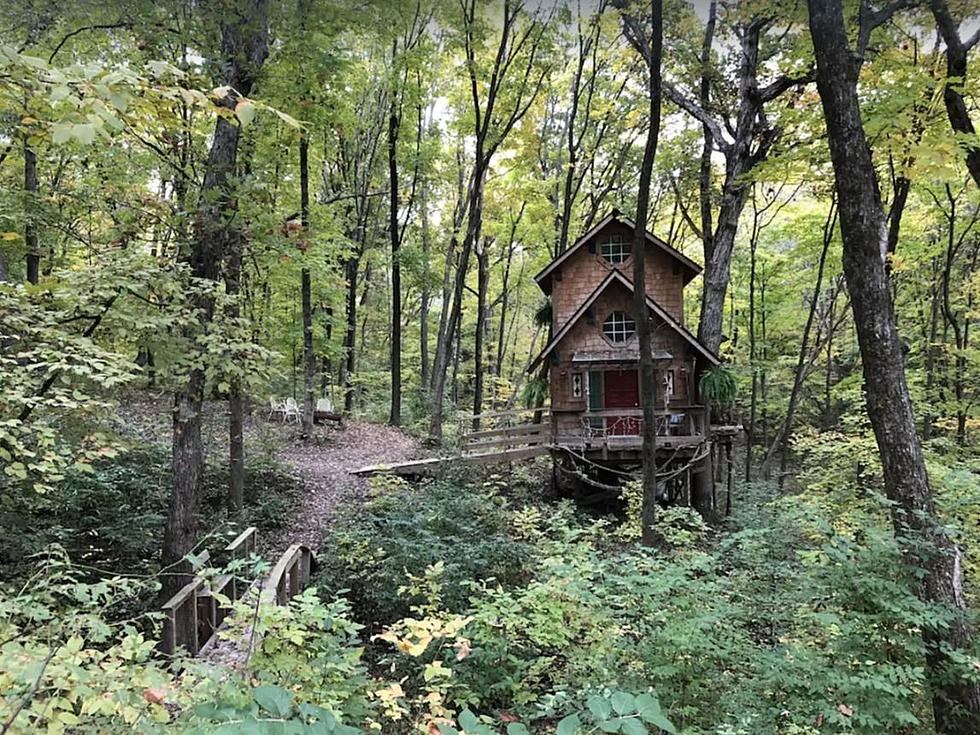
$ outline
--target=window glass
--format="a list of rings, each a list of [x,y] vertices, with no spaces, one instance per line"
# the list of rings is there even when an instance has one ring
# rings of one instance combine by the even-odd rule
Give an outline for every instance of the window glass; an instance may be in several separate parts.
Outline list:
[[[603,333],[611,342],[619,344],[624,343],[630,339],[635,333],[635,322],[629,314],[623,311],[612,311],[603,323]]]
[[[621,264],[629,258],[631,251],[631,247],[629,242],[625,241],[621,235],[613,235],[600,244],[600,253],[603,258],[611,264]]]

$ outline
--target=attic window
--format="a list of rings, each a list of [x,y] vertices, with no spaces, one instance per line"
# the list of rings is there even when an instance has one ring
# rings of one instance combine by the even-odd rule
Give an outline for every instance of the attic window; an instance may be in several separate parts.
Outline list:
[[[612,235],[600,245],[600,255],[609,263],[615,265],[625,262],[629,257],[631,253],[631,244],[624,239],[622,235]]]
[[[616,344],[622,344],[628,341],[635,333],[636,324],[634,320],[627,312],[621,311],[612,311],[603,323],[603,333],[607,339]]]

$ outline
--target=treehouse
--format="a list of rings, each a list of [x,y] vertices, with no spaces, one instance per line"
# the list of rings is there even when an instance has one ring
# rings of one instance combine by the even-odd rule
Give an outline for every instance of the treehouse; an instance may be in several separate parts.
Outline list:
[[[655,402],[658,463],[682,460],[688,463],[707,445],[709,429],[707,411],[698,393],[698,375],[720,361],[684,325],[684,287],[701,272],[700,266],[647,231],[645,243],[646,310],[643,314],[634,313],[633,252],[633,221],[614,210],[535,276],[536,283],[550,299],[552,310],[552,337],[532,365],[532,371],[547,364],[550,378],[552,446],[572,452],[586,461],[634,465],[640,458],[643,401]],[[643,396],[639,378],[639,349],[636,336],[636,319],[649,319],[657,387],[655,396]]]

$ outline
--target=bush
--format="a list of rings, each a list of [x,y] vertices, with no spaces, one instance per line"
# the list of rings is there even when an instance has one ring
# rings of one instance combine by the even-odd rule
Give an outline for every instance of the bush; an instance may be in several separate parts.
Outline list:
[[[55,543],[64,548],[74,562],[112,572],[151,572],[158,563],[162,533],[171,486],[170,451],[148,444],[95,463],[89,472],[71,468],[51,491],[40,495],[28,489],[5,497],[0,504],[0,562],[5,578],[14,579],[25,572],[25,559]],[[226,464],[207,463],[199,514],[201,535],[231,522],[238,526],[255,525],[267,530],[282,525],[289,514],[289,501],[299,490],[298,480],[281,466],[263,459],[246,460],[245,510],[240,518],[230,518],[226,510],[228,475]]]
[[[321,556],[321,569],[315,582],[329,595],[347,589],[357,619],[365,623],[389,623],[407,615],[414,599],[400,591],[410,575],[422,577],[427,568],[441,562],[444,568],[442,602],[448,610],[464,610],[472,585],[490,579],[509,586],[525,579],[532,562],[532,546],[514,536],[514,512],[507,499],[493,488],[473,488],[441,479],[414,486],[390,476],[374,481],[371,496],[363,506],[348,510],[335,520],[323,546],[330,552]]]

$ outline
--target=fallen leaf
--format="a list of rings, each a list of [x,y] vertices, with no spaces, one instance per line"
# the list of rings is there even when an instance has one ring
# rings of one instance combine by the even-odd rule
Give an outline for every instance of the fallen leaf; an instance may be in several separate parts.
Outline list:
[[[853,715],[853,708],[843,703],[842,703],[837,706],[837,710],[844,716],[849,717]]]
[[[144,700],[152,704],[164,704],[166,692],[163,688],[148,688],[144,690],[143,695]]]

